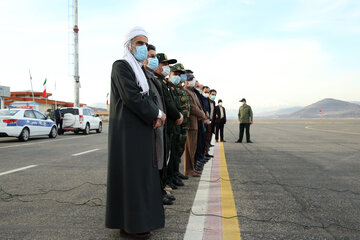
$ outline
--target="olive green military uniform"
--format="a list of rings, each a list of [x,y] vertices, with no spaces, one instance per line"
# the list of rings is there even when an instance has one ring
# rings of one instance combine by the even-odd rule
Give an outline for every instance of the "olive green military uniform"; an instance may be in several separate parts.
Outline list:
[[[155,77],[161,84],[164,97],[165,105],[167,116],[167,129],[166,133],[167,138],[166,145],[166,159],[169,159],[169,162],[165,169],[161,172],[162,182],[163,186],[162,187],[170,181],[168,174],[169,168],[173,168],[173,166],[169,166],[171,157],[171,151],[173,143],[174,133],[178,132],[179,135],[180,128],[176,125],[175,121],[180,118],[180,114],[181,110],[180,105],[176,102],[174,97],[173,92],[168,86],[168,81],[164,77],[160,75],[155,73]]]
[[[187,133],[190,127],[190,118],[189,120],[190,114],[190,101],[188,93],[185,90],[183,86],[180,85],[176,87],[177,92],[180,99],[181,105],[181,111],[183,115],[184,119],[182,125],[181,123],[181,127],[179,139],[179,153],[180,159],[183,154],[185,149],[185,145],[186,141]]]

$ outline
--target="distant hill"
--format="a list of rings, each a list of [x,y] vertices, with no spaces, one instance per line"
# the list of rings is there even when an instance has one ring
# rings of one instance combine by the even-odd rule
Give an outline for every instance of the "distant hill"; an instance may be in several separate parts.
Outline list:
[[[107,107],[106,103],[102,103],[98,102],[99,103],[93,103],[89,104],[89,108],[90,107],[98,109],[102,109],[106,110],[107,108]]]
[[[293,113],[286,116],[288,118],[320,118],[320,110],[322,111],[321,114],[323,118],[360,118],[360,105],[353,103],[348,102],[334,99],[330,98],[327,98],[307,106]]]
[[[288,115],[297,111],[303,108],[299,106],[294,106],[296,107],[292,107],[275,110],[274,111],[264,112],[257,114],[256,115],[257,118],[280,118],[285,115]]]

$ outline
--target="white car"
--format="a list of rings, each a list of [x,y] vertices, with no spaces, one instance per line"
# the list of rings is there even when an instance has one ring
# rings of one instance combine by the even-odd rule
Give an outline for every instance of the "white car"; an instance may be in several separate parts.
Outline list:
[[[57,138],[57,127],[55,123],[50,119],[40,112],[36,110],[30,109],[0,109],[0,137],[18,137],[20,141],[27,141],[30,136],[34,136],[47,135],[51,138]]]
[[[62,108],[60,109],[63,114],[63,131],[72,131],[76,133],[80,133],[78,132],[81,131],[85,134],[89,134],[90,130],[96,130],[97,134],[102,132],[102,122],[98,115],[95,115],[94,111],[90,108],[86,107],[65,107],[67,108]]]

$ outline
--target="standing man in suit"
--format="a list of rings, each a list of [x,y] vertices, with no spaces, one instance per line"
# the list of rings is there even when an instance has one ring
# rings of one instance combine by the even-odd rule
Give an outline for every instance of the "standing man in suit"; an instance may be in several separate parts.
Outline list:
[[[195,161],[195,154],[197,149],[198,139],[198,120],[203,120],[207,118],[203,110],[199,99],[195,93],[195,87],[196,80],[193,75],[185,81],[185,88],[184,88],[187,92],[189,96],[190,104],[190,129],[188,130],[186,142],[185,146],[184,167],[185,176],[186,175],[194,177],[199,177],[200,173],[195,171],[194,167]]]
[[[240,143],[241,143],[243,138],[244,130],[245,128],[246,130],[246,137],[247,143],[252,143],[252,141],[250,139],[250,124],[253,124],[253,114],[252,110],[250,106],[246,104],[246,100],[247,99],[243,98],[239,101],[243,103],[241,107],[239,109],[238,115],[238,119],[240,123],[239,128],[240,129],[239,134],[239,139],[235,142]]]
[[[222,100],[220,99],[218,100],[218,104],[215,108],[215,112],[216,116],[215,115],[216,127],[215,139],[217,143],[219,139],[219,130],[220,132],[220,141],[223,142],[227,142],[224,140],[224,136],[223,132],[224,130],[224,126],[226,123],[226,113],[225,109],[222,105]]]
[[[212,146],[211,143],[212,136],[214,132],[215,124],[215,101],[216,95],[217,93],[215,89],[211,89],[209,93],[210,93],[209,98],[210,107],[210,111],[209,118],[211,122],[209,126],[207,128],[206,137],[205,156],[208,157],[213,157],[213,155],[209,155],[209,148]]]

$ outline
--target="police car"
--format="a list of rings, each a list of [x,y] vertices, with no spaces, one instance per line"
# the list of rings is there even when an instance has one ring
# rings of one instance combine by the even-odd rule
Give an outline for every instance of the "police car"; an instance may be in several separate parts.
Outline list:
[[[0,137],[18,137],[20,141],[27,141],[30,136],[34,136],[47,135],[51,138],[57,138],[57,127],[55,123],[50,119],[40,112],[36,110],[30,109],[0,109]]]

